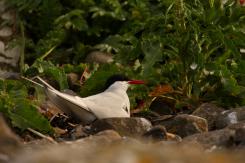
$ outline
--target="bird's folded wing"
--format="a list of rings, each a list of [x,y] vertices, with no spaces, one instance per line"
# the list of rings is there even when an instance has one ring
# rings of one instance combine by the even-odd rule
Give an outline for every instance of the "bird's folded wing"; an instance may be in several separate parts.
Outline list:
[[[23,77],[22,78],[35,84],[40,86],[40,87],[44,88],[46,94],[52,103],[53,103],[61,110],[71,116],[75,117],[76,119],[81,121],[87,124],[95,120],[96,118],[96,116],[94,114],[87,106],[84,102],[82,98],[64,93],[61,92],[57,90],[47,83],[42,79],[39,77],[37,77],[42,84],[36,82],[30,79]]]
[[[68,115],[74,118],[75,119],[80,121],[85,124],[88,124],[92,122],[96,119],[97,119],[96,115],[89,109],[88,108],[86,104],[82,101],[83,99],[77,96],[67,95],[69,94],[62,93],[56,90],[52,90],[47,88],[46,91],[46,93],[48,97],[57,107]]]
[[[57,90],[50,85],[41,78],[38,76],[37,75],[37,79],[41,81],[45,86],[45,88],[46,86],[48,90],[46,91],[50,91],[52,92],[61,98],[70,102],[76,105],[81,107],[82,108],[87,110],[88,111],[89,111],[87,106],[86,105],[82,100],[82,98],[80,98],[77,96],[70,95],[65,93],[63,93]]]
[[[83,99],[77,96],[74,96],[64,93],[57,91],[59,90],[51,89],[47,88],[47,91],[49,91],[56,95],[57,97],[62,99],[65,100],[67,101],[65,102],[69,102],[73,104],[73,105],[77,105],[78,106],[82,109],[84,109],[90,112],[91,112],[87,106],[82,100]]]

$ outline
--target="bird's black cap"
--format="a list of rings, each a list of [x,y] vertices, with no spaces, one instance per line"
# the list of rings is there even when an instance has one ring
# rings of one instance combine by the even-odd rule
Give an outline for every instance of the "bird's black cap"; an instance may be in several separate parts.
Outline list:
[[[129,81],[130,79],[126,76],[122,74],[117,74],[110,76],[107,80],[105,84],[105,89],[106,89],[115,82],[118,81]]]

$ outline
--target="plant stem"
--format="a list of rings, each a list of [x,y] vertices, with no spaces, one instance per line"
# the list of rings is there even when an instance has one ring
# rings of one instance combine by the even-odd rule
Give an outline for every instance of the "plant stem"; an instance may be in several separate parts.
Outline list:
[[[21,38],[21,44],[20,59],[20,63],[19,61],[21,74],[22,76],[25,68],[25,35],[24,26],[22,22],[20,24]]]

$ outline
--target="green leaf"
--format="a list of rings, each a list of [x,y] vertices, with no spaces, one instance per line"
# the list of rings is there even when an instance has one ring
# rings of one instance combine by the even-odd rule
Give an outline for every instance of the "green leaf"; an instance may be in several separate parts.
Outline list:
[[[80,31],[84,31],[88,29],[88,25],[86,21],[83,16],[84,15],[84,11],[79,9],[75,9],[71,11],[70,12],[63,15],[59,17],[55,20],[55,23],[56,25],[65,27],[67,29],[71,29]]]
[[[104,92],[106,80],[111,76],[115,74],[120,72],[118,67],[116,65],[104,64],[106,65],[101,65],[98,69],[98,70],[94,72],[91,77],[87,80],[86,81],[82,88],[81,93],[80,91],[81,96],[87,96],[102,92],[103,90]]]
[[[44,61],[40,59],[37,59],[33,65],[30,67],[35,68],[37,68],[39,72],[40,73],[48,76],[52,78],[57,82],[58,82],[60,89],[63,90],[68,88],[68,85],[66,75],[63,69],[62,69],[48,61]]]
[[[24,130],[28,128],[32,128],[33,129],[38,130],[43,133],[52,133],[53,131],[53,130],[48,120],[45,118],[38,112],[36,107],[30,103],[31,102],[25,99],[20,99],[15,101],[16,102],[14,108],[12,109],[9,108],[9,113],[11,120],[12,124],[16,127],[20,128],[20,129]]]
[[[143,66],[143,71],[145,76],[149,76],[153,69],[154,64],[162,60],[162,47],[163,45],[157,40],[146,39],[142,41],[141,46],[143,52],[145,56]]]
[[[41,132],[46,133],[50,133],[50,135],[53,131],[53,130],[48,120],[41,115],[38,111],[33,102],[27,99],[27,89],[22,83],[18,81],[6,80],[1,80],[0,99],[0,112],[4,113],[11,121],[12,125],[21,129],[22,130],[24,130],[28,128],[32,128]]]

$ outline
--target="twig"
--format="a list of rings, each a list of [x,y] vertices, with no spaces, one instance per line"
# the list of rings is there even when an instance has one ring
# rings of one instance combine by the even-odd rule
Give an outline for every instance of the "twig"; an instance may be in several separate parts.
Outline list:
[[[62,113],[58,113],[61,115],[59,116],[62,116],[67,119],[70,118],[68,116]]]
[[[71,124],[73,123],[68,122],[68,126],[69,125],[72,127],[76,127],[78,125],[74,124]]]
[[[45,139],[55,144],[57,144],[57,143],[54,139],[39,132],[31,128],[27,128],[27,130],[35,134],[40,137]]]
[[[83,78],[85,75],[85,74],[88,70],[87,65],[86,65],[84,70],[81,76],[79,82],[80,80],[80,84],[84,83],[83,82]]]
[[[57,46],[56,44],[55,46],[54,46],[44,54],[39,58],[42,60],[48,56]]]
[[[57,112],[56,114],[55,114],[50,118],[49,122],[51,123],[53,120],[58,114]]]

